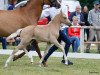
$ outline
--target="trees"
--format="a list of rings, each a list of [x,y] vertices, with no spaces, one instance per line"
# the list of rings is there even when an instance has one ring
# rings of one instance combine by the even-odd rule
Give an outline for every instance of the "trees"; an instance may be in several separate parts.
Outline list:
[[[80,3],[82,7],[86,5],[87,5],[89,9],[92,9],[93,7],[93,2],[96,0],[77,0],[81,2]]]

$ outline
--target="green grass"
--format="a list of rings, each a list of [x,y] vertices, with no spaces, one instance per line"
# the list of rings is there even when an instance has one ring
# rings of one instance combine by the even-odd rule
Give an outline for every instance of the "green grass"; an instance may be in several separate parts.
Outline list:
[[[28,57],[24,56],[24,57],[14,62],[11,62],[7,68],[4,68],[4,64],[6,60],[8,57],[7,55],[0,55],[0,75],[100,75],[100,60],[80,59],[70,59],[74,64],[75,65],[67,66],[60,63],[60,62],[62,58],[52,58],[54,57],[49,58],[48,63],[48,67],[41,67],[41,69],[38,65],[39,58],[38,57],[34,57],[34,64],[30,64]]]
[[[49,58],[48,63],[48,67],[41,67],[41,69],[38,65],[39,59],[38,57],[33,57],[34,59],[34,64],[30,64],[30,59],[29,61],[28,57],[25,56],[15,62],[12,61],[9,65],[8,68],[4,68],[4,64],[6,60],[9,57],[6,55],[0,55],[0,75],[100,75],[100,60],[80,59],[70,59],[70,62],[71,60],[74,64],[75,65],[68,66],[61,64],[61,59],[63,58],[55,58],[57,57],[53,58],[54,57]],[[39,44],[41,50],[44,50],[45,48],[45,44],[41,43],[43,44]],[[8,49],[13,49],[13,46],[8,46]],[[91,51],[92,53],[96,53],[96,51],[92,49]],[[72,52],[72,50],[70,47],[70,52]],[[60,51],[62,50],[58,50],[56,51]],[[2,48],[1,45],[0,48]]]
[[[47,43],[39,43],[40,50],[43,51],[45,50],[46,44]],[[91,53],[98,53],[98,49],[97,51],[96,46],[91,47],[93,46],[91,46],[90,54]],[[8,49],[15,49],[13,48],[17,46],[14,46],[8,45],[7,48]],[[72,52],[72,47],[70,46],[69,52]],[[60,51],[61,53],[61,50],[59,49],[55,51],[59,52]],[[0,44],[0,49],[2,49],[2,46]],[[80,50],[78,48],[78,53],[80,53]]]

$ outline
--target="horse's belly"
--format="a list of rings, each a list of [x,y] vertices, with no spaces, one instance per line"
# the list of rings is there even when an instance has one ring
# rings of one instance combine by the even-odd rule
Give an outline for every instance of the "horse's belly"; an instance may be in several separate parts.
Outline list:
[[[33,39],[37,40],[39,42],[49,42],[49,38],[43,36],[39,36],[37,37],[33,37]]]

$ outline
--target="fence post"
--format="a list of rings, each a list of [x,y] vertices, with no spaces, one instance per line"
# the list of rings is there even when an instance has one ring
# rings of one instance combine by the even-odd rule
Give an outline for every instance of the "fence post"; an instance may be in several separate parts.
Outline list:
[[[80,52],[83,53],[84,53],[84,27],[81,27],[80,34]]]

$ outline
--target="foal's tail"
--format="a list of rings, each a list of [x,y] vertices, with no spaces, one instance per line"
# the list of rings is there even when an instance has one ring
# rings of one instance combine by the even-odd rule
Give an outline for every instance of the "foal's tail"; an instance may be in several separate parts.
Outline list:
[[[8,35],[7,40],[13,39],[14,38],[18,36],[20,36],[20,34],[22,30],[23,29],[18,29],[17,31],[13,33],[9,36]]]

